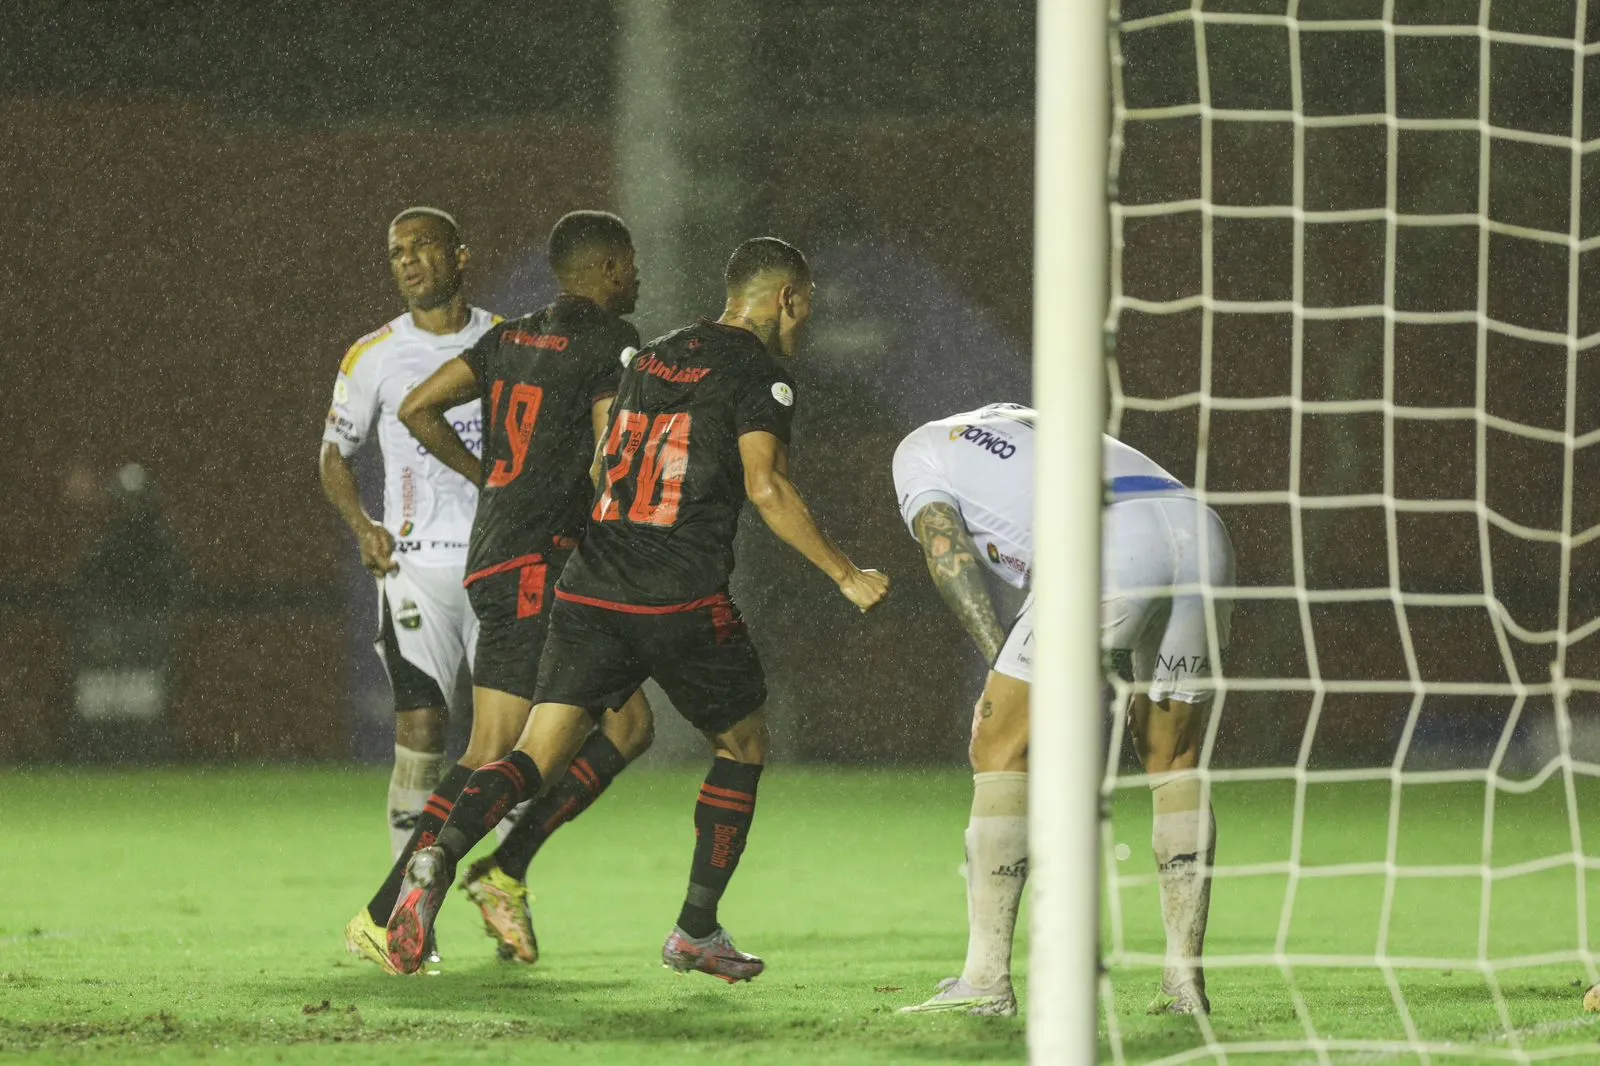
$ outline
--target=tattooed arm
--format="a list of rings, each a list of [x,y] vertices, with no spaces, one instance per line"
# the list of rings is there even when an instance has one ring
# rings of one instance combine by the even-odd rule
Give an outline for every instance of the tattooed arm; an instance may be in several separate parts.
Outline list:
[[[1005,634],[998,621],[983,574],[976,547],[954,507],[945,502],[931,502],[918,512],[913,522],[913,530],[921,546],[929,572],[942,597],[972,637],[988,661],[993,662],[1004,644]]]

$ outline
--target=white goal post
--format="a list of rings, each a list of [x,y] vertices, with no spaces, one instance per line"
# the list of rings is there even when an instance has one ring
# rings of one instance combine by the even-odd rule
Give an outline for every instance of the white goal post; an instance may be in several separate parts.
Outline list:
[[[1031,703],[1041,710],[1031,715],[1030,836],[1031,913],[1027,1035],[1032,1063],[1077,1066],[1096,1060],[1096,991],[1098,979],[1099,785],[1104,766],[1099,705],[1101,694],[1098,593],[1104,372],[1103,325],[1107,302],[1108,18],[1104,0],[1038,0],[1035,161],[1033,369],[1040,456],[1037,470],[1035,583],[1037,652]]]

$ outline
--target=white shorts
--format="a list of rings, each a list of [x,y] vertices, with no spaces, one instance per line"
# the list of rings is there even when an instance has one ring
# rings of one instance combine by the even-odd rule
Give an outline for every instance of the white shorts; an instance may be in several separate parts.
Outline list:
[[[1034,603],[1034,594],[1030,592],[1024,602],[992,667],[994,672],[1031,684],[1033,660],[1033,626],[1031,614]]]
[[[478,624],[462,584],[463,570],[451,567],[427,567],[401,561],[400,569],[379,579],[379,637],[375,644],[397,689],[402,687],[385,649],[385,630],[389,629],[401,658],[436,682],[440,695],[447,699],[453,690],[461,664],[470,665],[478,637]],[[392,626],[384,626],[383,610],[386,602]]]
[[[1234,552],[1224,525],[1216,514],[1193,498],[1169,497],[1125,500],[1111,504],[1104,511],[1102,527],[1101,644],[1111,669],[1125,682],[1136,683],[1155,702],[1175,699],[1188,703],[1204,703],[1213,693],[1211,678],[1218,659],[1228,646],[1232,607],[1231,589],[1235,582]],[[1172,587],[1199,584],[1200,589],[1173,596]],[[1208,610],[1215,622],[1215,647],[1208,638]]]

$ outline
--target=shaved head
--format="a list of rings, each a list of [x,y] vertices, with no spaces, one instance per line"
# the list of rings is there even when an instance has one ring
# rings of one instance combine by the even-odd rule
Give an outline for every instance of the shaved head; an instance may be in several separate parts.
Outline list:
[[[774,237],[757,237],[746,241],[737,247],[728,260],[725,275],[728,294],[732,295],[746,292],[760,284],[803,286],[811,281],[811,271],[803,254],[793,245]]]

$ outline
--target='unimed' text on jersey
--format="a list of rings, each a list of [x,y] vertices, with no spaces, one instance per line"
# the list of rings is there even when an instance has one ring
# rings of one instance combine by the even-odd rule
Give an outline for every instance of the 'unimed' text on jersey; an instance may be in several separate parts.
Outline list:
[[[635,350],[640,338],[635,327],[586,298],[564,295],[544,309],[493,328],[462,356],[478,379],[485,415],[484,476],[467,565],[468,580],[511,562],[574,543],[583,528],[592,490],[588,473],[595,450],[591,406],[615,394],[622,353]]]
[[[1016,404],[999,403],[925,424],[907,436],[894,454],[893,471],[902,517],[910,529],[918,513],[930,503],[942,501],[954,506],[990,569],[1009,584],[1024,589],[1030,581],[1033,543],[1035,433],[1033,410]],[[1189,490],[1148,457],[1109,436],[1103,435],[1102,473],[1110,501],[1149,496],[1188,496]]]
[[[395,538],[395,556],[417,566],[463,566],[477,498],[477,488],[428,453],[397,418],[405,394],[480,338],[498,320],[486,310],[472,307],[467,325],[457,333],[439,336],[416,327],[409,311],[353,344],[341,362],[322,440],[335,445],[348,458],[365,443],[375,422],[385,471],[382,523]],[[471,452],[481,452],[482,426],[479,403],[473,401],[451,409],[446,417]]]
[[[766,431],[787,445],[795,401],[794,384],[752,332],[703,319],[657,340],[630,358],[623,370],[604,448],[601,490],[591,510],[589,530],[563,573],[557,596],[595,605],[661,609],[685,606],[725,590],[734,562],[733,543],[745,492],[739,437],[749,431]]]

